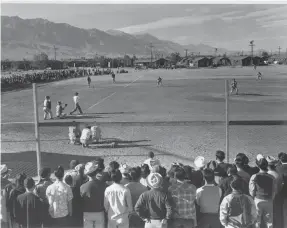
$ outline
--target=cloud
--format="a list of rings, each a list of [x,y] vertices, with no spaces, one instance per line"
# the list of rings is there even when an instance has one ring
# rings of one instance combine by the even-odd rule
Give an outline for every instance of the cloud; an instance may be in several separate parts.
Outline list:
[[[148,30],[152,30],[180,26],[192,25],[201,24],[206,21],[212,20],[218,18],[218,19],[232,15],[242,11],[230,11],[232,12],[220,13],[222,14],[204,15],[199,15],[180,17],[169,17],[156,21],[144,24],[140,24],[117,29],[119,30],[128,33],[134,33],[143,32]]]

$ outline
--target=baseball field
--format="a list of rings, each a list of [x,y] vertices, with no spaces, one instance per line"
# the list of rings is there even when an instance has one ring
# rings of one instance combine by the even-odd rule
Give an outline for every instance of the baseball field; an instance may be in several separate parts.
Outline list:
[[[110,76],[92,76],[92,87],[88,87],[86,78],[79,78],[38,85],[38,106],[40,126],[41,153],[43,165],[53,168],[61,164],[67,168],[70,159],[78,159],[83,162],[91,160],[93,156],[103,156],[106,162],[113,160],[132,165],[139,165],[145,158],[148,151],[154,151],[164,165],[169,166],[171,162],[176,161],[186,164],[192,164],[194,158],[199,155],[212,159],[217,149],[225,150],[225,97],[224,92],[226,79],[230,81],[234,78],[238,81],[239,94],[230,96],[229,102],[230,114],[230,120],[287,120],[287,66],[259,66],[256,71],[252,67],[236,68],[157,70],[135,71],[129,68],[129,74],[116,74],[116,81],[114,85]],[[29,175],[36,175],[36,161],[34,128],[33,95],[32,88],[19,91],[1,93],[1,160],[13,169],[13,173],[24,171]],[[237,153],[244,152],[253,160],[257,153],[267,154],[277,156],[278,152],[286,151],[287,125],[263,125],[255,125],[230,126],[230,160],[234,158]],[[119,142],[114,148],[106,143],[94,144],[89,148],[69,144],[68,133],[69,123],[74,120],[82,122],[81,127],[86,123],[101,126],[104,140]],[[64,112],[69,113],[73,108],[73,102],[72,98],[75,92],[79,93],[81,106],[84,112],[83,116],[74,115],[63,120],[43,120],[43,103],[45,96],[50,95],[52,102],[52,110],[54,114],[57,101],[69,104]],[[162,87],[157,87],[156,81],[159,76],[163,78],[163,83]],[[263,80],[256,80],[258,70],[263,74]]]

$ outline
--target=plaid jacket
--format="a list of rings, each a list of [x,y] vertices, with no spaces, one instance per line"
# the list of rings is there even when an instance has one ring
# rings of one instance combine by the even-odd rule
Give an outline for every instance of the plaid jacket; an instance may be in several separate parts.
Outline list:
[[[174,207],[174,211],[173,218],[189,219],[193,219],[196,224],[196,210],[195,206],[196,196],[196,187],[193,185],[188,183],[182,182],[177,182],[177,183],[173,185],[169,188],[169,192],[171,195],[173,199]]]

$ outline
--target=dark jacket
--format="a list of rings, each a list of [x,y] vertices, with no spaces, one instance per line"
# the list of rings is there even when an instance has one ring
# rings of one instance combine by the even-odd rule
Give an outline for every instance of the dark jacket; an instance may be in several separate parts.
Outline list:
[[[152,189],[148,191],[143,193],[138,200],[135,206],[135,212],[143,219],[149,219],[158,220],[167,219],[171,219],[172,213],[172,199],[168,194],[168,193],[162,190],[158,189]]]
[[[287,164],[283,164],[279,166],[278,165],[277,170],[278,174],[283,178],[283,183],[284,183],[280,193],[279,193],[281,197],[285,198],[286,200],[287,196]]]
[[[19,186],[15,187],[10,191],[7,204],[8,204],[8,210],[11,214],[11,218],[15,218],[16,215],[15,214],[16,205],[17,201],[17,197],[22,194],[26,192],[25,188],[22,186]]]
[[[104,207],[104,194],[107,186],[105,182],[98,180],[92,180],[82,185],[80,189],[80,193],[82,197],[83,208],[83,212],[102,212],[105,210]]]
[[[222,193],[222,198],[221,200],[226,196],[232,193],[232,188],[230,186],[231,182],[237,178],[241,178],[243,180],[240,176],[236,175],[231,175],[233,176],[229,176],[223,179],[222,180],[219,184],[220,189],[221,187]],[[249,195],[249,188],[248,184],[244,181],[242,181],[243,186],[242,187],[242,193],[246,195]]]
[[[27,192],[18,196],[15,210],[15,218],[16,222],[24,226],[27,226],[27,221],[30,226],[40,226],[43,222],[44,210],[44,204],[40,199],[40,198],[32,193],[28,192]],[[27,220],[28,217],[28,221]]]

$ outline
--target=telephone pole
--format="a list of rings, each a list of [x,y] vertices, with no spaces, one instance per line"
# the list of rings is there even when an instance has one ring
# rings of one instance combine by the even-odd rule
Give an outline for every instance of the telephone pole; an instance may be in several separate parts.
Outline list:
[[[279,56],[280,58],[280,53],[281,47],[279,46],[278,48],[279,52]]]
[[[251,48],[251,55],[253,59],[253,48],[255,45],[253,39],[251,42],[250,40],[250,45],[249,45]]]
[[[54,57],[56,61],[56,56],[58,48],[56,48],[55,44],[54,47]]]
[[[150,62],[152,66],[153,53],[152,51],[154,50],[151,48],[155,47],[151,44],[153,43],[150,43],[150,47],[149,45],[151,52],[151,62]]]
[[[217,50],[219,49],[215,48],[215,58],[217,54]]]
[[[187,59],[187,55],[188,49],[185,49],[186,57]]]

